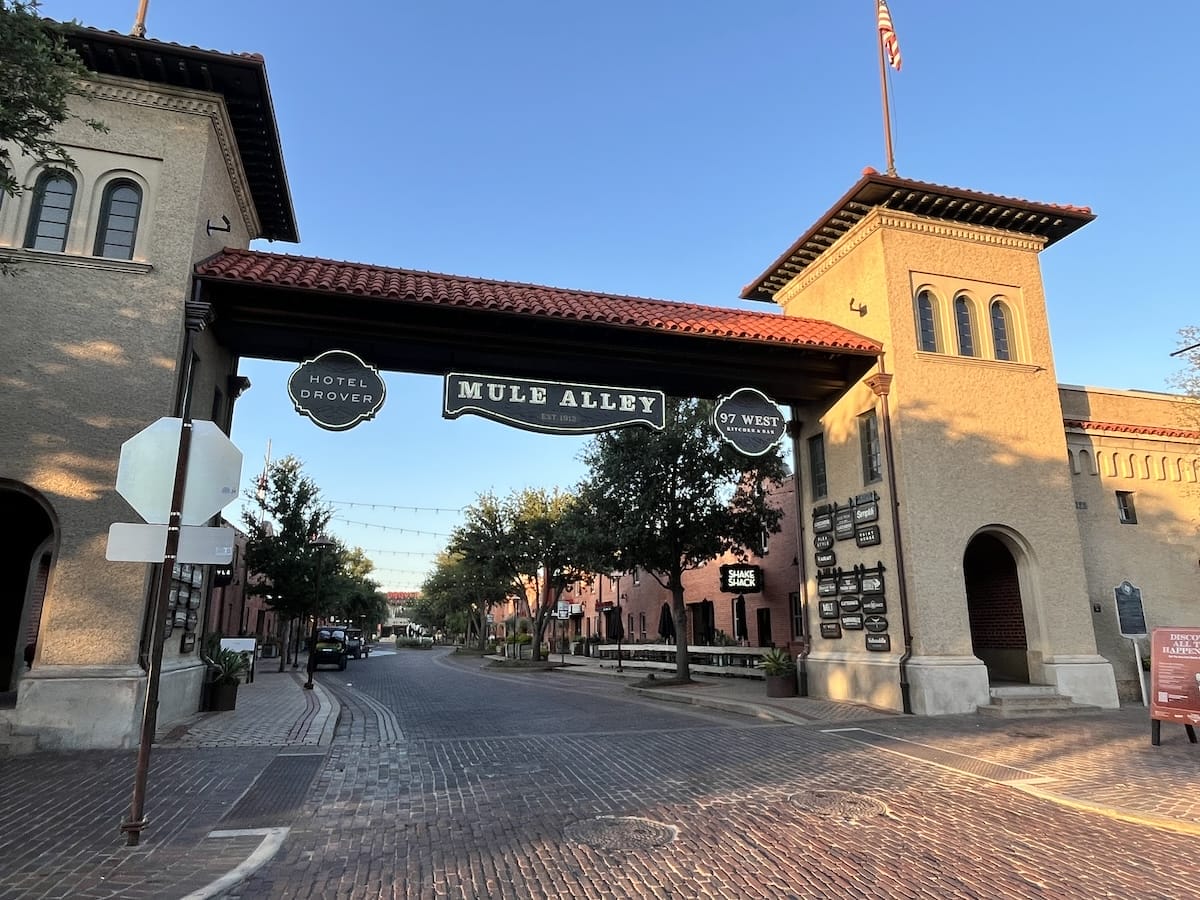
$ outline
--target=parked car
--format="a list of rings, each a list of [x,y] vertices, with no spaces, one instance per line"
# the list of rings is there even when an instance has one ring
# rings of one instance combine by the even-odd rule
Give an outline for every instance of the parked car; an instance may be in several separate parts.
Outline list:
[[[316,638],[312,652],[314,668],[318,668],[322,665],[337,665],[339,670],[346,670],[349,654],[346,631],[342,628],[321,627],[316,630]]]
[[[371,646],[367,643],[362,630],[358,628],[346,628],[347,651],[349,655],[356,659],[360,659],[365,656],[369,656]]]

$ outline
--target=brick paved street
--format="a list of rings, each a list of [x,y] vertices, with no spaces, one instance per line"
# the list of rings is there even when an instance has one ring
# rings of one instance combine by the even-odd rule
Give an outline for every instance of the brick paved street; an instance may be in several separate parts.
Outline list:
[[[906,728],[926,740],[919,721],[891,716],[813,726],[781,725],[629,696],[618,684],[603,679],[479,669],[479,662],[435,653],[384,656],[323,680],[342,705],[342,717],[328,762],[316,781],[311,818],[295,824],[278,857],[225,897],[506,897],[689,898],[770,897],[1200,897],[1194,866],[1199,834],[1166,831],[1064,806],[1017,789],[936,764],[880,750],[833,729],[850,727],[903,736]],[[1052,759],[1034,758],[1038,771],[1025,772],[1000,743],[992,761],[1018,769],[1007,777],[1037,781]],[[1007,731],[1057,732],[1059,728],[1028,721],[1001,723],[984,743],[991,749]],[[978,750],[949,723],[938,722],[933,736]],[[1167,753],[1200,763],[1200,754],[1175,738]],[[1083,727],[1080,742],[1097,738]]]
[[[639,673],[598,672],[595,664],[548,672],[509,671],[445,651],[381,651],[341,672],[320,671],[315,692],[301,691],[302,672],[260,672],[231,713],[201,714],[161,733],[152,757],[144,844],[127,849],[116,831],[128,808],[133,752],[44,753],[0,760],[0,900],[34,898],[482,898],[1094,898],[1200,898],[1194,867],[1200,842],[1200,746],[1187,743],[1180,728],[1165,727],[1162,747],[1151,747],[1144,708],[1067,718],[1000,720],[971,715],[922,720],[806,698],[766,701],[762,682],[716,678],[683,688],[630,691]]]

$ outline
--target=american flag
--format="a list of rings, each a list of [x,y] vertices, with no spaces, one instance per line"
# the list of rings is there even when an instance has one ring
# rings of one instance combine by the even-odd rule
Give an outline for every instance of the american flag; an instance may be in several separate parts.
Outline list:
[[[886,0],[878,0],[878,28],[882,45],[886,54],[888,62],[893,69],[897,71],[901,70],[901,53],[897,36],[894,29]]]

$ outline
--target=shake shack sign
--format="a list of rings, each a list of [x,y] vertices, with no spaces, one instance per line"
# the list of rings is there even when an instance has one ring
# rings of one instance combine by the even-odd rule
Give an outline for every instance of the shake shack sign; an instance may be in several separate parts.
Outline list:
[[[382,406],[385,398],[385,385],[377,370],[351,352],[338,350],[331,350],[301,364],[288,379],[288,392],[297,412],[309,418],[320,427],[334,431],[348,430],[363,421],[373,418]]]
[[[450,373],[445,376],[443,417],[453,419],[465,414],[471,414],[532,431],[556,434],[579,434],[599,432],[632,425],[642,425],[661,430],[665,427],[665,396],[663,391],[555,382],[494,376]]]

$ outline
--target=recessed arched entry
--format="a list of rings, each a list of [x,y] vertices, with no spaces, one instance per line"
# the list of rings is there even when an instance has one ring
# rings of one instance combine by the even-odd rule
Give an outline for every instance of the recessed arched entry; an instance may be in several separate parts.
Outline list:
[[[1008,544],[995,534],[982,532],[971,540],[964,554],[963,567],[973,650],[974,654],[986,664],[990,682],[1029,683],[1028,648],[1017,561]]]
[[[0,694],[14,691],[36,642],[42,604],[50,572],[55,540],[54,522],[46,505],[38,495],[16,482],[0,479],[0,519],[10,524],[8,536],[0,545],[0,637]]]

